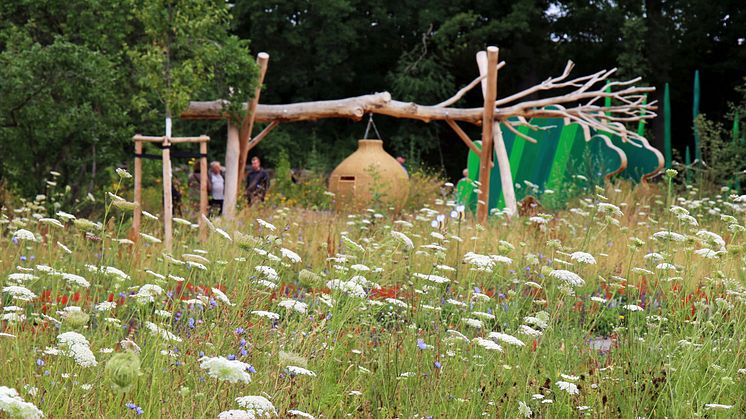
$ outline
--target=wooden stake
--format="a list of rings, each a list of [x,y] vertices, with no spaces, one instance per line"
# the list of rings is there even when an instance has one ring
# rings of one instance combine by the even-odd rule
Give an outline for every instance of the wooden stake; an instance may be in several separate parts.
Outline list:
[[[239,181],[237,193],[240,197],[240,190],[241,184],[245,176],[245,170],[247,162],[248,154],[251,149],[255,144],[249,141],[252,132],[255,119],[256,109],[260,97],[262,84],[267,71],[269,56],[266,52],[260,52],[257,56],[257,64],[259,67],[259,76],[254,96],[248,105],[248,111],[247,116],[242,122],[240,133],[240,142]]]
[[[228,219],[234,218],[237,201],[239,166],[239,156],[240,152],[239,135],[239,127],[228,120],[228,126],[225,167],[226,166],[224,189],[224,194],[223,215]]]
[[[200,210],[199,224],[200,236],[200,240],[205,241],[207,238],[207,226],[202,216],[207,216],[208,212],[208,192],[207,188],[208,184],[208,164],[206,155],[207,153],[207,142],[200,142],[200,153],[202,157],[200,157],[200,202],[199,206]]]
[[[142,155],[143,146],[141,141],[135,141],[135,153],[134,178],[134,202],[137,204],[133,214],[132,235],[131,240],[138,241],[142,214],[142,159],[138,156]]]
[[[170,148],[171,144],[168,138],[165,138],[163,142],[162,159],[163,173],[164,215],[164,244],[165,248],[169,253],[172,249],[172,240],[173,236],[172,225],[173,208],[172,195],[172,175],[170,155]]]
[[[478,195],[477,214],[477,221],[482,224],[486,223],[489,210],[490,168],[490,163],[492,162],[493,144],[493,123],[495,107],[496,91],[496,70],[498,51],[497,47],[488,47],[486,64],[487,78],[481,82],[484,96],[484,106],[482,118],[482,146],[480,160],[480,167],[479,178],[481,194]],[[482,57],[485,52],[481,52],[477,56],[477,62],[484,61]],[[480,70],[484,66],[480,65]]]

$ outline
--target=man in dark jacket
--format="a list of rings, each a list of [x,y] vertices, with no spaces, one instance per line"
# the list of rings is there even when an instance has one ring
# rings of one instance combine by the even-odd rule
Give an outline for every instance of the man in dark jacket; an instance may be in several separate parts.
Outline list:
[[[249,206],[257,202],[264,201],[266,193],[270,185],[270,181],[268,173],[261,167],[261,160],[255,156],[251,160],[251,170],[247,176],[247,181],[246,194]]]

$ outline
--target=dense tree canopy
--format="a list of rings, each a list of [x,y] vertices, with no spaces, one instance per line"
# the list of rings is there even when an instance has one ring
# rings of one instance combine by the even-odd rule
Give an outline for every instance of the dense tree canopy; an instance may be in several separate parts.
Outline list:
[[[660,97],[665,83],[670,82],[674,115],[674,146],[681,149],[690,143],[693,71],[700,69],[702,84],[702,111],[713,118],[725,117],[729,103],[743,100],[737,90],[746,72],[746,11],[739,0],[639,0],[634,2],[561,0],[470,1],[362,0],[191,1],[183,0],[71,0],[59,3],[12,0],[0,3],[0,136],[0,178],[24,195],[41,189],[45,172],[53,169],[63,173],[64,181],[85,190],[93,185],[92,177],[102,181],[101,169],[131,161],[130,137],[135,131],[160,133],[167,108],[179,109],[187,99],[208,99],[249,96],[256,69],[247,50],[250,39],[253,54],[265,50],[271,56],[262,103],[278,103],[339,98],[386,90],[398,99],[426,104],[440,102],[477,76],[474,54],[488,45],[500,46],[500,58],[509,64],[499,73],[498,96],[509,94],[560,72],[568,58],[577,63],[577,73],[619,66],[619,77],[643,76],[645,83],[656,86]],[[331,120],[279,126],[255,151],[271,163],[283,147],[288,150],[293,164],[329,169],[350,152],[365,130],[365,123]],[[445,169],[451,176],[459,175],[467,150],[445,125],[381,118],[376,121],[388,149],[414,163]],[[195,135],[205,131],[213,137],[210,151],[218,157],[224,149],[225,126],[215,122],[198,124],[179,122],[174,127]],[[479,106],[483,100],[477,88],[458,105]],[[662,145],[661,123],[654,122],[649,132],[655,145]],[[469,128],[471,136],[478,137],[477,128]]]
[[[253,93],[257,71],[246,41],[229,34],[231,16],[225,3],[220,0],[74,0],[62,2],[36,2],[21,0],[0,4],[0,124],[0,153],[3,157],[0,167],[0,181],[7,179],[12,189],[26,196],[42,191],[47,173],[52,169],[62,174],[62,184],[74,185],[73,196],[92,190],[95,184],[107,180],[113,166],[127,164],[132,152],[131,136],[137,131],[147,133],[163,132],[163,119],[169,111],[179,112],[190,99],[237,96],[245,100]]]

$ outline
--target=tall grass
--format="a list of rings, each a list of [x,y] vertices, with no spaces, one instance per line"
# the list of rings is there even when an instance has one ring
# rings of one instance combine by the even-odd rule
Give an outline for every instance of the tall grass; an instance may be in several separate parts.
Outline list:
[[[30,301],[15,300],[9,291],[2,292],[3,320],[0,324],[0,386],[12,388],[50,417],[105,417],[142,414],[147,417],[213,417],[239,407],[236,397],[253,395],[267,397],[282,418],[297,410],[319,417],[460,417],[532,415],[536,417],[683,417],[718,415],[738,417],[746,414],[746,393],[744,253],[743,206],[726,191],[711,196],[692,188],[669,192],[666,184],[634,187],[620,183],[578,200],[566,211],[509,220],[495,217],[482,227],[445,200],[433,200],[427,208],[397,216],[371,210],[351,215],[282,208],[249,209],[234,224],[215,219],[208,241],[200,243],[195,226],[177,222],[173,253],[165,254],[161,244],[142,236],[134,244],[125,240],[130,213],[107,198],[101,229],[33,203],[3,213],[0,267],[3,289],[19,283],[37,296]],[[105,367],[114,354],[132,349],[126,338],[139,346],[140,374],[127,392],[116,391]],[[251,383],[221,381],[200,367],[202,359],[221,356],[251,364]],[[99,365],[82,367],[56,339],[59,334],[74,330],[86,337]],[[161,222],[145,218],[144,233],[160,238]],[[62,273],[81,275],[91,286],[77,285]],[[97,304],[109,300],[118,303],[112,310],[97,310]],[[297,374],[291,366],[304,367],[316,376]],[[151,323],[179,338],[150,330]],[[574,285],[566,270],[584,280]],[[213,288],[224,291],[230,302],[223,301]],[[78,307],[88,318],[72,313],[70,307]],[[128,276],[122,276],[104,267],[116,267]],[[277,313],[276,321],[257,311]]]

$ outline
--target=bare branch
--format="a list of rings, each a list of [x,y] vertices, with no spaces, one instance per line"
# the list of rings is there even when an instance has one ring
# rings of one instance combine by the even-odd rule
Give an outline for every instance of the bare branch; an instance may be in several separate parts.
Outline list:
[[[472,89],[484,79],[486,78],[486,74],[480,76],[476,78],[470,83],[466,86],[458,91],[455,95],[447,100],[435,105],[435,107],[444,107],[449,106],[455,103],[462,98],[464,94],[465,94]],[[497,70],[499,70],[506,65],[505,61],[501,61],[497,66]]]

